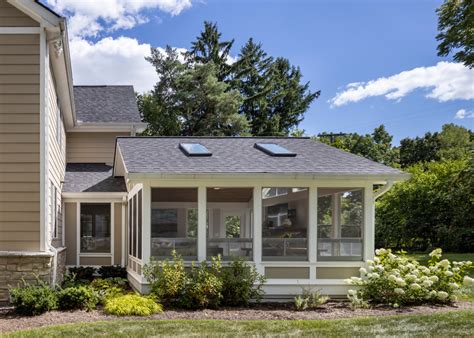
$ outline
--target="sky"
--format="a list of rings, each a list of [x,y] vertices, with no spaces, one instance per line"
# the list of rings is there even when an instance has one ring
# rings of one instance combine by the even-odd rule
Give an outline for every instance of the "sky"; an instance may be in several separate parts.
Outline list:
[[[68,19],[68,24],[74,83],[78,85],[97,84],[132,84],[138,92],[148,91],[159,80],[152,66],[143,58],[150,53],[150,47],[163,48],[168,45],[185,50],[201,31],[205,20],[217,23],[224,39],[236,39],[231,56],[236,57],[241,46],[251,37],[262,44],[265,51],[271,56],[288,58],[293,65],[300,67],[304,82],[310,82],[311,91],[321,90],[321,96],[312,103],[299,127],[308,135],[315,135],[323,131],[369,133],[382,123],[394,137],[394,145],[406,137],[422,136],[427,131],[439,131],[444,123],[454,123],[473,129],[474,123],[474,70],[453,61],[452,57],[438,57],[436,51],[437,17],[435,11],[443,1],[436,0],[177,0],[42,0]]]

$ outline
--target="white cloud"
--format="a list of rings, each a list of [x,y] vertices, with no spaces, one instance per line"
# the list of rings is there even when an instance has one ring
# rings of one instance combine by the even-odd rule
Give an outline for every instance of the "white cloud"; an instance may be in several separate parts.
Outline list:
[[[191,0],[46,0],[47,4],[51,6],[53,9],[69,18],[69,32],[71,37],[96,37],[103,31],[113,31],[119,29],[130,29],[137,25],[149,21],[143,12],[147,10],[156,9],[174,16],[179,14],[192,5]]]
[[[420,89],[425,89],[430,91],[425,96],[442,102],[459,99],[467,100],[474,99],[474,69],[470,69],[459,63],[445,62],[439,62],[435,66],[427,67],[420,67],[409,70],[387,77],[380,78],[366,82],[349,83],[342,92],[338,92],[335,97],[328,101],[332,107],[342,106],[352,102],[357,102],[369,97],[382,96],[390,100],[399,100],[415,90]]]
[[[466,111],[465,109],[461,109],[457,111],[454,118],[456,119],[473,118],[474,118],[474,111]]]
[[[136,39],[122,36],[116,39],[109,37],[99,40],[96,44],[84,39],[74,39],[70,43],[74,84],[79,85],[133,85],[136,91],[142,92],[151,90],[159,79],[154,67],[144,58],[150,55],[150,45],[145,43],[140,44]],[[178,48],[179,53],[186,50],[182,48]],[[165,49],[159,48],[163,52]]]

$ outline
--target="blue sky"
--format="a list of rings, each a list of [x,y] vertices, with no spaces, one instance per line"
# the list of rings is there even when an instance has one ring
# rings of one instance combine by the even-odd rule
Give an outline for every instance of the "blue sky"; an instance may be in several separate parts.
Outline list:
[[[414,0],[330,0],[208,0],[204,1],[172,0],[138,1],[134,9],[119,0],[109,0],[101,6],[74,2],[70,0],[48,0],[57,10],[70,17],[71,48],[75,84],[105,84],[132,83],[139,90],[144,90],[157,80],[147,74],[150,70],[142,60],[150,46],[161,47],[168,45],[186,49],[202,28],[204,20],[217,22],[224,38],[235,39],[232,55],[237,56],[240,47],[251,37],[262,43],[269,55],[287,57],[293,65],[300,66],[305,81],[310,81],[312,91],[321,90],[322,94],[310,107],[301,126],[310,136],[323,131],[368,133],[383,122],[396,143],[402,138],[422,135],[426,132],[439,130],[444,123],[456,123],[472,129],[474,124],[474,71],[453,62],[451,58],[441,58],[436,55],[437,18],[435,11],[442,1]],[[97,70],[90,66],[91,62],[97,65]],[[351,87],[346,86],[352,83],[359,83]]]

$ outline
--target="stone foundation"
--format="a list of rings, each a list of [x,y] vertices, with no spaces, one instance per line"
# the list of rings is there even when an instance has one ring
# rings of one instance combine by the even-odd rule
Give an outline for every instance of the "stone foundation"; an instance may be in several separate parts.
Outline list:
[[[9,288],[18,286],[22,284],[23,280],[28,283],[33,284],[37,283],[38,279],[42,280],[49,284],[52,282],[52,267],[54,259],[53,253],[47,252],[5,252],[0,251],[0,303],[5,303],[9,301]],[[65,248],[59,248],[58,253],[57,264],[56,283],[62,283],[65,270],[66,252]]]

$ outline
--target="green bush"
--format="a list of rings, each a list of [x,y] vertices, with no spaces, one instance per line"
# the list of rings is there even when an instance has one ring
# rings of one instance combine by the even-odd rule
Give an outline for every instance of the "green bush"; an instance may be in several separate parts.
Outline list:
[[[410,260],[402,254],[398,255],[392,254],[391,250],[377,249],[374,261],[367,261],[367,268],[360,268],[362,278],[356,277],[346,280],[349,284],[358,286],[358,290],[348,290],[348,297],[354,307],[367,307],[374,304],[389,304],[395,307],[406,305],[414,305],[430,303],[448,303],[456,300],[462,285],[472,284],[472,279],[467,276],[467,270],[472,268],[472,262],[451,262],[447,259],[441,260],[442,249],[437,249],[430,253],[431,258],[427,266],[423,266],[415,260]]]
[[[120,316],[148,316],[157,313],[162,312],[162,306],[156,302],[153,298],[141,296],[136,294],[129,294],[107,300],[105,304],[104,311],[109,314]]]
[[[297,311],[301,311],[309,309],[315,309],[326,303],[329,299],[329,296],[324,296],[318,291],[313,292],[307,289],[303,289],[302,295],[298,295],[294,300],[294,304]]]
[[[127,272],[125,267],[122,267],[118,265],[113,265],[115,266],[101,266],[98,271],[98,273],[101,277],[105,279],[108,278],[127,278]]]
[[[14,288],[10,289],[10,302],[14,307],[16,312],[19,314],[28,316],[39,315],[45,312],[56,309],[57,305],[57,296],[55,290],[45,283],[45,282],[38,280],[38,285],[31,285],[24,282],[22,287]]]
[[[232,261],[228,267],[224,267],[221,274],[222,282],[222,305],[229,306],[247,306],[250,300],[260,301],[264,295],[263,286],[266,280],[264,276],[258,273],[254,265],[250,264],[242,258],[237,258]]]
[[[85,267],[79,266],[81,267],[70,267],[68,271],[68,274],[74,276],[73,279],[77,282],[81,282],[92,281],[94,278],[94,274],[96,273],[96,269],[92,267]]]
[[[206,262],[196,265],[194,262],[190,270],[186,272],[182,258],[173,252],[173,261],[164,260],[166,261],[158,262],[153,260],[144,267],[144,274],[150,284],[152,293],[158,297],[163,304],[184,308],[215,308],[220,305],[222,298],[223,281],[220,275],[221,271],[221,264],[220,257],[214,258],[210,266]]]
[[[104,305],[107,300],[124,294],[127,289],[129,288],[127,280],[122,278],[110,278],[104,279],[100,278],[96,278],[91,282],[90,287],[95,290],[99,298],[99,302]]]
[[[85,286],[79,286],[77,287],[70,287],[63,289],[58,292],[58,308],[62,310],[84,309],[88,311],[95,309],[99,301],[99,297],[93,288]]]

